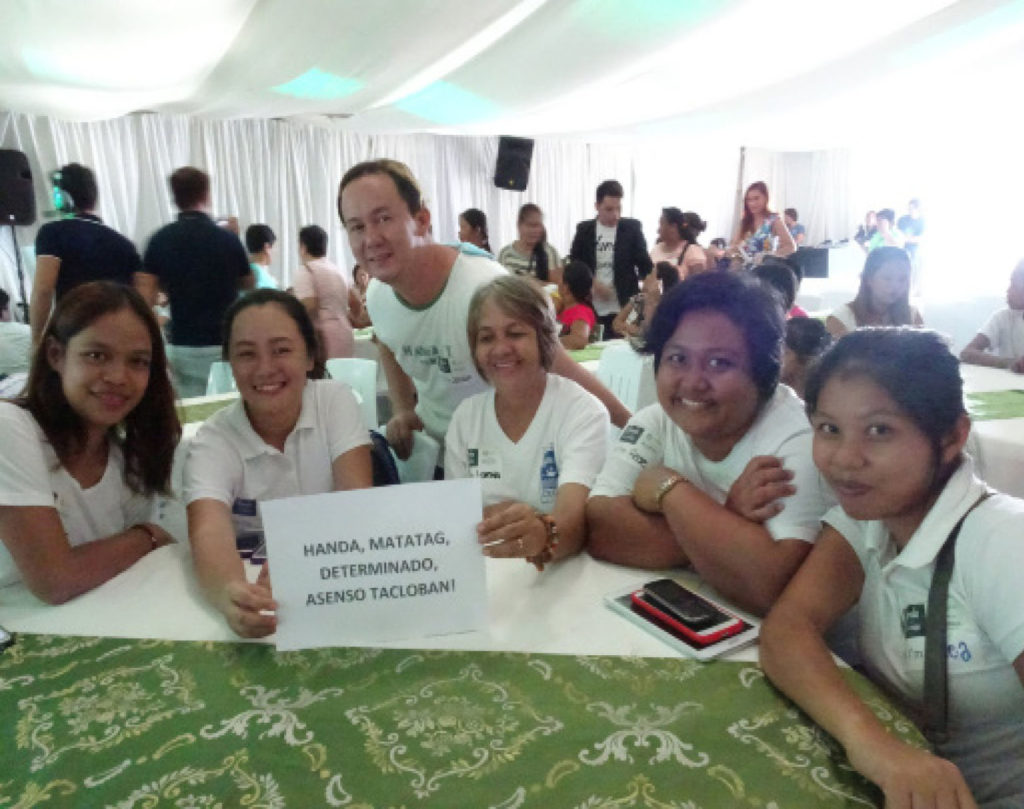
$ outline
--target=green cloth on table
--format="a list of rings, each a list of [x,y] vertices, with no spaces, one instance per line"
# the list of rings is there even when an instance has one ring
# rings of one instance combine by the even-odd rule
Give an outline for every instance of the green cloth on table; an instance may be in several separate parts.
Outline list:
[[[584,349],[569,351],[569,354],[576,362],[581,363],[587,361],[599,360],[601,355],[606,347],[616,341],[605,341],[588,344]]]
[[[229,398],[225,397],[219,400],[185,405],[178,403],[177,408],[180,421],[184,424],[198,422],[203,422],[216,412],[233,403],[238,398],[236,394],[233,398]]]
[[[688,660],[346,648],[277,653],[272,646],[24,635],[0,657],[1,805],[156,807],[172,806],[531,807],[663,806],[672,807],[881,805],[881,794],[851,769],[836,744],[771,687],[756,664]],[[923,747],[921,735],[863,677],[846,670],[846,678],[896,736]]]
[[[1024,418],[1024,390],[1017,389],[967,393],[965,397],[968,411],[972,419],[979,421]]]

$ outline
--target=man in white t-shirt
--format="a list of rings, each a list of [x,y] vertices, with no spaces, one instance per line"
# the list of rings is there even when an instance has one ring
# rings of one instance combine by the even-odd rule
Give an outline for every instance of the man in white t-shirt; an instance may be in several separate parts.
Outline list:
[[[1012,273],[1006,296],[1007,307],[993,313],[969,344],[961,351],[960,358],[963,362],[992,367],[1008,368],[1018,373],[1024,373],[1024,260],[1020,260]]]
[[[413,174],[404,164],[387,158],[358,163],[343,176],[338,195],[339,214],[355,258],[373,276],[367,294],[367,307],[375,329],[394,414],[387,426],[387,438],[400,458],[411,453],[414,432],[422,429],[442,443],[454,409],[463,399],[487,387],[473,365],[466,329],[469,299],[477,287],[505,271],[491,259],[434,243],[430,233],[431,218]],[[625,424],[630,414],[619,401],[559,346],[552,370],[581,384],[604,402],[615,424]]]
[[[593,303],[599,321],[605,326],[605,338],[620,336],[612,330],[612,322],[621,309],[639,290],[639,282],[652,270],[653,266],[639,220],[621,217],[623,189],[617,180],[606,180],[597,187],[595,208],[597,217],[578,223],[569,257],[582,261],[594,270]]]

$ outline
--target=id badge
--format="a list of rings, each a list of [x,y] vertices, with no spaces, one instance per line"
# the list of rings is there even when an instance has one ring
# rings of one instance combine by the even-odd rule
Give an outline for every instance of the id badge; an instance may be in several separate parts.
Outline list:
[[[236,546],[243,555],[250,556],[263,539],[262,521],[259,515],[258,502],[252,499],[237,498],[232,505],[232,519],[236,537]]]
[[[483,479],[502,479],[502,460],[499,453],[495,450],[482,448],[469,449],[470,470],[471,476]]]

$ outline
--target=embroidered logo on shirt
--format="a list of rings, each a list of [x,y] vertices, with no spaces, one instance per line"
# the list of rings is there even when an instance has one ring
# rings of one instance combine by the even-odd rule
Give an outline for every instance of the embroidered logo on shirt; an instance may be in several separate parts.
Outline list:
[[[926,616],[925,605],[921,604],[916,604],[905,607],[901,616],[901,627],[905,638],[920,637],[924,637],[926,633]]]
[[[624,429],[620,436],[620,441],[624,443],[636,444],[644,432],[644,428],[637,425],[630,425]]]
[[[543,456],[540,474],[541,499],[545,504],[554,502],[557,494],[559,473],[553,445],[549,444]]]

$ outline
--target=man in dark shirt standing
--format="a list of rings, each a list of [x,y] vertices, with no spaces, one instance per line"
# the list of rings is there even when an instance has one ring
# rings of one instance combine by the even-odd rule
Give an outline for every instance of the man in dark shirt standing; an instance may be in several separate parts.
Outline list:
[[[30,301],[30,316],[33,344],[39,341],[54,303],[75,286],[89,281],[108,280],[132,286],[136,273],[142,269],[140,257],[133,243],[116,231],[104,225],[99,217],[94,214],[98,197],[98,188],[93,172],[87,167],[77,163],[71,163],[60,168],[57,184],[63,194],[70,199],[73,207],[72,217],[45,224],[39,229],[36,240],[36,269]]]
[[[254,280],[245,250],[237,236],[215,224],[211,216],[210,176],[197,168],[185,167],[176,170],[170,177],[170,185],[176,206],[180,209],[177,221],[163,227],[153,235],[144,254],[143,271],[139,275],[139,288],[151,305],[155,302],[158,285],[166,291],[170,302],[171,330],[168,351],[178,396],[184,398],[205,394],[210,366],[220,358],[221,326],[226,310],[237,297],[239,289],[252,289]]]
[[[622,185],[616,180],[606,180],[597,187],[595,207],[597,213],[596,218],[578,223],[570,251],[570,257],[582,261],[594,271],[593,304],[599,320],[604,326],[604,339],[620,336],[612,330],[612,322],[626,302],[639,292],[639,281],[651,271],[653,266],[639,220],[621,217]]]

